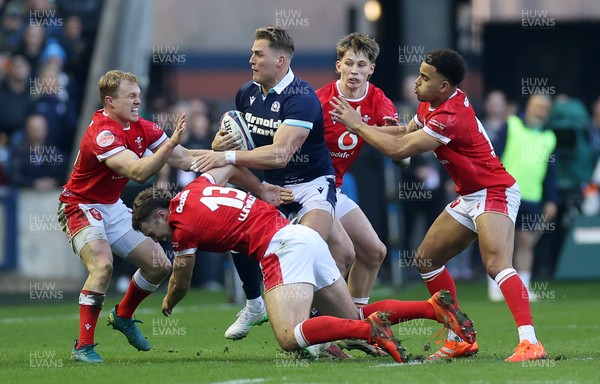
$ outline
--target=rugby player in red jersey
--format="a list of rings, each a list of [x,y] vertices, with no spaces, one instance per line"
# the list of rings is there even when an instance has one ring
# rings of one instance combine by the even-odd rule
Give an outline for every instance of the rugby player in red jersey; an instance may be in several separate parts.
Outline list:
[[[174,266],[167,293],[162,304],[163,315],[169,316],[188,291],[195,263],[203,261],[195,258],[196,251],[200,248],[207,251],[222,252],[232,249],[260,263],[265,285],[265,301],[269,319],[281,348],[288,352],[340,339],[358,338],[382,348],[398,362],[405,362],[404,350],[392,334],[390,324],[420,317],[439,321],[454,329],[465,338],[474,341],[475,333],[471,321],[460,311],[447,291],[437,292],[428,301],[414,302],[387,300],[365,306],[359,311],[354,304],[344,280],[325,242],[316,231],[305,225],[291,225],[273,205],[294,200],[290,190],[261,182],[246,169],[229,165],[209,170],[171,199],[167,191],[155,187],[144,190],[136,198],[133,205],[133,227],[155,240],[172,240],[174,252]],[[229,181],[237,185],[243,179],[252,180],[245,185],[254,190],[261,190],[260,196],[272,205],[238,189],[223,186]],[[308,319],[313,302],[322,315]]]
[[[325,137],[335,172],[337,192],[337,200],[335,214],[352,240],[355,250],[356,258],[350,269],[348,276],[348,286],[356,306],[362,306],[368,303],[370,293],[380,267],[386,255],[387,250],[363,212],[355,202],[341,191],[344,176],[358,156],[365,140],[355,134],[348,132],[344,126],[332,120],[329,112],[334,108],[329,103],[333,97],[342,97],[355,109],[361,106],[361,119],[375,129],[386,124],[389,119],[397,123],[398,114],[393,103],[383,92],[368,81],[375,68],[375,62],[379,53],[379,47],[376,41],[368,36],[358,33],[352,33],[339,41],[336,47],[337,54],[336,69],[341,78],[328,84],[316,91],[322,105],[325,124]]]
[[[405,127],[387,127],[383,130],[370,129],[350,104],[342,98],[335,98],[330,104],[335,108],[330,112],[333,119],[394,160],[398,160],[432,150],[454,181],[459,197],[449,204],[432,225],[416,253],[415,262],[430,292],[446,289],[456,298],[456,286],[444,264],[478,238],[483,262],[487,272],[499,285],[518,328],[519,344],[507,361],[516,362],[546,358],[546,351],[535,334],[527,290],[512,265],[516,216],[520,203],[520,192],[515,180],[505,169],[496,155],[483,127],[477,118],[467,97],[457,86],[463,80],[465,71],[463,58],[455,51],[443,49],[429,52],[420,67],[420,73],[415,82],[415,92],[420,102],[415,118]],[[464,341],[450,330],[445,346],[428,358],[437,359],[470,356],[478,351],[477,344]]]
[[[127,292],[121,302],[109,312],[109,325],[125,334],[130,344],[139,350],[149,351],[150,345],[138,329],[132,316],[139,303],[158,287],[160,282],[170,274],[171,264],[160,246],[132,228],[131,223],[131,212],[119,198],[129,179],[144,182],[163,167],[165,163],[189,171],[195,151],[190,151],[178,145],[185,127],[185,116],[180,116],[170,139],[156,124],[139,117],[141,103],[139,82],[135,75],[113,69],[100,78],[98,86],[103,109],[96,111],[82,139],[73,170],[59,198],[58,220],[70,243],[89,273],[79,297],[80,315],[79,337],[76,341],[71,356],[72,360],[93,363],[103,363],[102,359],[95,350],[94,335],[97,322],[111,278],[113,261],[113,253],[124,258],[139,268],[133,276]]]

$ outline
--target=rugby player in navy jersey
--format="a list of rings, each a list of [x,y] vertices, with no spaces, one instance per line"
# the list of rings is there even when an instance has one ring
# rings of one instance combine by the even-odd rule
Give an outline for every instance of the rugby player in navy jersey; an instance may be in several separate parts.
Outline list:
[[[234,164],[256,170],[264,170],[264,178],[266,182],[291,189],[296,202],[280,208],[286,215],[297,213],[300,223],[310,227],[319,233],[327,242],[341,273],[345,277],[354,258],[354,249],[351,241],[338,220],[334,218],[336,198],[335,174],[324,138],[324,123],[321,104],[312,87],[305,81],[295,76],[290,66],[294,51],[294,44],[288,32],[278,25],[256,29],[249,62],[252,69],[252,79],[238,90],[236,97],[236,109],[242,112],[257,148],[249,151],[232,150],[235,146],[233,140],[222,132],[217,135],[213,147],[216,151],[207,153],[193,162],[192,169],[204,172],[216,167]],[[238,320],[225,332],[225,338],[240,339],[247,335],[252,325],[260,324],[267,319],[263,301],[260,295],[261,276],[258,264],[241,255],[235,255],[234,261],[241,278],[247,298],[246,306],[238,315]]]

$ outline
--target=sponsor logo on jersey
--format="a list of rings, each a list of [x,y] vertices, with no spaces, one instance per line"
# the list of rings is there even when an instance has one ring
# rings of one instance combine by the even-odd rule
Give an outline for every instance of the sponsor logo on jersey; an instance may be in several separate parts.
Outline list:
[[[281,123],[281,119],[269,119],[255,116],[250,112],[246,112],[244,116],[248,127],[251,133],[264,136],[269,136],[273,137],[277,128]]]
[[[280,111],[280,103],[278,101],[274,101],[272,105],[271,106],[271,111],[277,113]]]
[[[95,208],[90,208],[89,211],[90,214],[95,220],[100,221],[102,220],[102,216],[100,212]]]
[[[347,151],[352,149],[355,148],[358,143],[358,137],[354,134],[351,133],[347,131],[343,132],[338,139],[338,147],[342,150],[343,150]]]
[[[188,193],[189,195],[190,190],[186,190],[181,193],[180,200],[178,207],[176,208],[176,212],[178,213],[182,213],[187,199]]]
[[[99,133],[96,138],[96,143],[101,147],[107,147],[113,144],[115,140],[113,133],[107,130],[104,130]]]
[[[250,104],[251,106],[254,102],[256,98],[255,96],[250,96]]]
[[[322,193],[324,189],[324,187],[319,187],[316,189],[320,192],[318,193]]]
[[[436,127],[442,130],[445,130],[446,126],[446,125],[434,119],[432,119],[428,121],[428,125]]]

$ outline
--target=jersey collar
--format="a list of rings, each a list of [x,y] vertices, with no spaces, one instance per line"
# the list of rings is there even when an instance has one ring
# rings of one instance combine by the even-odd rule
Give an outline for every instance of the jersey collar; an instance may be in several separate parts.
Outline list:
[[[282,80],[269,90],[268,93],[274,93],[281,94],[286,87],[292,83],[295,77],[295,76],[291,68],[289,68],[287,73],[282,79]],[[260,90],[261,85],[259,83],[255,82],[254,83],[258,85]]]
[[[338,92],[339,95],[343,97],[349,102],[360,102],[365,99],[365,98],[369,92],[370,82],[367,81],[364,95],[358,98],[354,99],[347,98],[342,92],[340,88],[340,80],[336,80],[336,88]]]

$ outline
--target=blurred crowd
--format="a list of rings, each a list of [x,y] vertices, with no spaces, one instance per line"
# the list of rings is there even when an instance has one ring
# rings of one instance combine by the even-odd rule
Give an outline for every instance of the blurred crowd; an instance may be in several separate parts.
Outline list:
[[[77,125],[87,73],[93,49],[94,39],[102,4],[102,0],[0,0],[0,103],[3,107],[3,112],[0,116],[0,185],[46,190],[60,187],[65,181]]]

